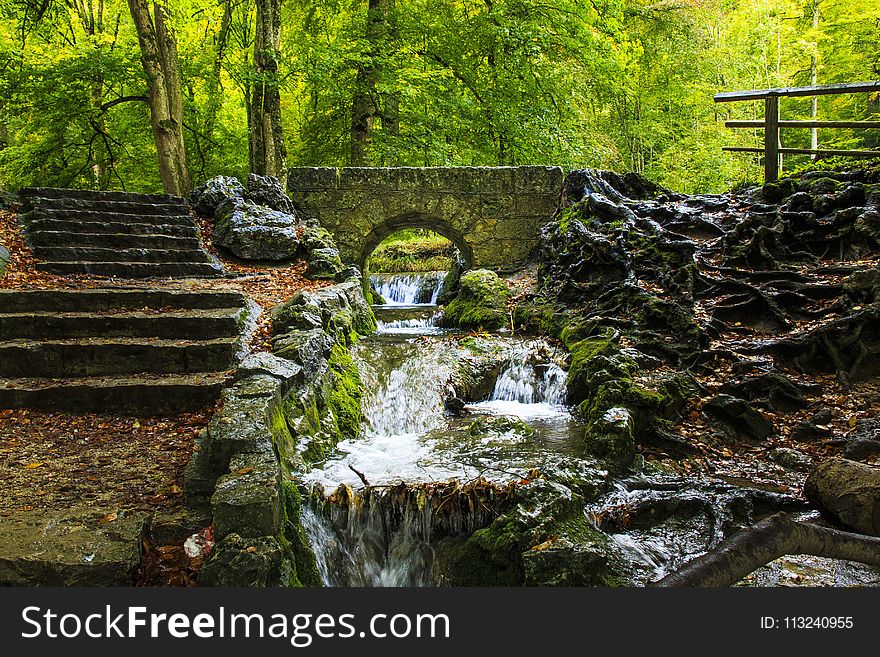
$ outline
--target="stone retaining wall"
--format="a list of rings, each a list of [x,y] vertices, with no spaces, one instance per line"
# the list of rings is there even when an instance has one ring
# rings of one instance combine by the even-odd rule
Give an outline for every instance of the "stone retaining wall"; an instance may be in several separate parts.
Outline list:
[[[375,331],[375,320],[364,298],[359,279],[354,279],[312,292],[303,292],[273,311],[275,353],[253,353],[242,360],[232,384],[223,391],[223,408],[212,420],[186,473],[185,493],[188,505],[211,508],[217,545],[198,576],[200,585],[245,586],[278,586],[321,585],[316,564],[299,519],[301,500],[295,477],[309,460],[321,458],[359,426],[359,379],[352,380],[348,349],[358,336]]]

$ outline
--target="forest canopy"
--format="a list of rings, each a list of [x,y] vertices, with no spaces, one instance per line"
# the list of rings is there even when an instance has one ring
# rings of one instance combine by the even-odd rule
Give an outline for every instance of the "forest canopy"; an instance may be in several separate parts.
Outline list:
[[[545,164],[637,171],[680,191],[720,191],[761,177],[757,156],[721,152],[724,145],[758,146],[762,131],[724,129],[725,118],[760,119],[762,103],[713,104],[713,93],[743,89],[880,79],[880,0],[329,0],[315,3],[302,0],[161,0],[0,0],[0,186],[12,189],[28,185],[180,192],[217,174],[245,176],[251,171],[282,176],[286,166],[425,166]],[[863,94],[820,97],[817,118],[863,120],[880,111],[880,97]],[[873,148],[880,139],[878,131],[826,130],[818,135],[821,147]],[[810,98],[786,98],[781,103],[782,119],[810,118]],[[785,130],[785,146],[810,147],[810,130]],[[157,142],[167,167],[158,166]]]

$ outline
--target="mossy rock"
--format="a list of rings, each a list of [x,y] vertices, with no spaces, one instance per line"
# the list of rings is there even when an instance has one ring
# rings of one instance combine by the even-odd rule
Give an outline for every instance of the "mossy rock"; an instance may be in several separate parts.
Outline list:
[[[555,534],[545,542],[532,547],[522,555],[525,585],[530,586],[598,586],[611,587],[628,585],[630,579],[627,570],[614,547],[611,538],[606,534],[594,528],[583,514],[576,514],[557,524]]]
[[[472,270],[463,275],[460,280],[460,290],[454,300],[444,310],[444,321],[447,325],[473,329],[499,329],[508,325],[507,304],[510,297],[510,293],[504,281],[493,272],[486,270]]]
[[[322,586],[322,580],[318,569],[316,555],[312,549],[301,521],[302,497],[298,488],[292,480],[284,480],[282,484],[283,500],[283,530],[281,541],[284,546],[289,552],[295,565],[295,574],[298,584],[302,586]]]
[[[551,302],[544,298],[537,297],[516,305],[513,314],[514,325],[521,331],[538,335],[547,335],[559,338],[562,332],[571,322],[570,312],[560,304]]]
[[[615,339],[611,337],[601,338],[587,339],[577,343],[571,349],[571,362],[567,375],[568,403],[577,404],[593,396],[601,384],[610,381],[619,381],[631,384],[633,374],[638,368],[635,362],[629,357],[621,353]]]
[[[564,486],[551,482],[538,480],[521,489],[522,498],[514,508],[500,516],[489,526],[475,532],[468,538],[445,541],[438,546],[434,565],[435,573],[443,584],[457,586],[587,585],[606,586],[627,583],[626,573],[609,538],[601,532],[590,527],[583,513],[583,499]]]
[[[349,352],[344,346],[337,344],[333,348],[328,362],[332,381],[326,401],[327,405],[335,419],[341,439],[355,438],[359,435],[362,417],[361,404],[363,386],[358,369]]]
[[[600,459],[611,465],[613,470],[618,471],[626,470],[632,463],[636,454],[636,445],[634,433],[635,423],[632,415],[629,410],[623,407],[612,407],[590,423],[585,434],[587,454]]]
[[[828,177],[823,177],[811,182],[809,190],[811,194],[818,195],[831,194],[839,192],[843,189],[843,183],[832,178]]]

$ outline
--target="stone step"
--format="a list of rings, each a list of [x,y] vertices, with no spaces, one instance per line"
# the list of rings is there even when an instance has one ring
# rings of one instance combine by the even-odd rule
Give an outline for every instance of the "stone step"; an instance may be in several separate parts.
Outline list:
[[[132,279],[139,278],[190,278],[213,277],[223,275],[223,270],[221,266],[213,262],[142,263],[122,262],[57,262],[38,262],[35,266],[39,271],[63,275],[80,274],[88,274],[98,276],[126,278]]]
[[[132,248],[108,248],[73,246],[46,247],[40,246],[34,248],[34,256],[43,260],[57,262],[110,262],[155,263],[202,262],[211,262],[210,256],[204,251],[200,249],[192,249],[182,250],[178,249]]]
[[[195,411],[215,402],[219,397],[226,379],[226,373],[203,373],[185,376],[177,375],[158,376],[146,374],[115,377],[99,377],[68,379],[0,379],[0,408],[33,408],[54,411],[130,414],[138,417],[172,415],[179,413]]]
[[[105,209],[80,207],[68,208],[59,208],[39,206],[21,214],[21,221],[26,225],[41,221],[53,220],[60,221],[102,223],[131,223],[165,225],[194,225],[194,221],[187,211],[178,207],[164,206],[135,205],[129,208],[127,203],[124,209],[121,204],[118,208]]]
[[[24,199],[40,198],[49,199],[70,198],[74,199],[93,200],[125,201],[145,203],[156,203],[186,205],[187,201],[183,198],[164,194],[148,194],[117,191],[87,190],[79,190],[60,188],[27,187],[20,189],[19,196]]]
[[[186,209],[178,204],[157,204],[122,201],[95,201],[79,199],[49,199],[34,198],[24,200],[22,207],[26,213],[36,211],[38,215],[54,211],[58,215],[77,211],[98,216],[111,214],[118,215],[136,215],[153,216],[157,215],[187,217]]]
[[[172,235],[140,234],[135,235],[121,234],[109,234],[45,231],[33,232],[30,236],[30,242],[35,247],[62,247],[67,246],[105,248],[134,249],[142,248],[147,249],[201,249],[201,243],[197,237],[180,237]]]
[[[28,230],[31,240],[43,233],[51,233],[101,235],[105,235],[113,238],[131,236],[152,236],[198,238],[198,229],[193,225],[185,225],[106,222],[86,222],[62,220],[40,220],[29,224]]]
[[[162,309],[210,309],[241,308],[246,302],[241,292],[229,291],[194,291],[139,288],[102,288],[98,289],[64,290],[0,290],[0,313],[24,313],[44,311],[86,313],[94,313],[114,309],[141,310],[145,308]]]
[[[87,338],[78,340],[11,340],[0,343],[0,377],[7,378],[38,377],[70,377],[120,375],[147,369],[151,372],[163,374],[180,374],[223,371],[231,367],[238,347],[238,338],[222,338],[204,341],[168,340],[149,338]]]
[[[0,558],[0,586],[131,586],[135,585],[142,552],[142,542],[150,520],[149,513],[141,510],[130,511],[92,505],[71,499],[69,507],[62,510],[33,509],[29,511],[18,511],[0,522],[0,544],[3,548]],[[115,520],[111,524],[104,520],[111,512]]]
[[[208,310],[182,310],[157,313],[133,312],[119,312],[110,314],[80,313],[35,312],[0,314],[0,340],[9,340],[21,338],[60,339],[86,337],[148,337],[184,340],[209,340],[217,338],[237,336],[243,309],[234,307]]]

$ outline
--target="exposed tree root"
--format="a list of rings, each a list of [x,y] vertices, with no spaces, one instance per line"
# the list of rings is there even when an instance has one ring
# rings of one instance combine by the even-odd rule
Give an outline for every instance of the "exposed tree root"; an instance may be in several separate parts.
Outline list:
[[[859,562],[880,567],[880,538],[865,536],[796,521],[782,512],[765,519],[725,540],[710,552],[686,563],[682,568],[651,585],[659,587],[712,587],[729,586],[739,581],[748,574],[780,557],[788,555],[808,555]]]

